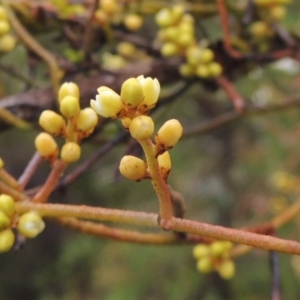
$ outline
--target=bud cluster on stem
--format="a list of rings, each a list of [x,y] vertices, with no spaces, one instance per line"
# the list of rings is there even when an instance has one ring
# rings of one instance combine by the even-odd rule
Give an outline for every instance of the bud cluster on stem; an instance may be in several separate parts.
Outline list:
[[[99,87],[95,100],[91,100],[91,106],[99,115],[113,119],[117,118],[121,120],[124,127],[141,146],[145,155],[146,161],[134,156],[128,155],[124,156],[120,162],[119,169],[122,175],[131,180],[138,181],[150,178],[159,199],[160,206],[159,221],[161,226],[166,230],[172,230],[172,205],[169,190],[166,182],[171,168],[171,159],[167,150],[171,149],[179,140],[182,134],[183,129],[179,121],[174,119],[166,122],[157,132],[154,143],[152,139],[155,128],[154,120],[146,114],[157,104],[160,91],[160,84],[157,79],[153,79],[149,77],[145,78],[141,75],[136,78],[128,78],[122,85],[120,94],[105,86]]]

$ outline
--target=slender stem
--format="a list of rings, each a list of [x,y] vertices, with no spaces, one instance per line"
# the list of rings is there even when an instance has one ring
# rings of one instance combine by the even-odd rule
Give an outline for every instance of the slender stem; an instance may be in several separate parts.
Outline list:
[[[58,219],[53,219],[53,220],[66,227],[99,237],[99,236],[116,240],[123,242],[127,242],[143,244],[156,244],[160,245],[181,244],[187,244],[185,240],[181,240],[177,239],[174,235],[168,234],[164,234],[144,233],[140,232],[109,227],[105,225],[87,221],[82,221],[72,218],[60,218]]]
[[[36,203],[39,202],[46,202],[48,198],[56,186],[67,165],[63,160],[58,160],[54,162],[52,170],[43,186],[39,191],[33,198],[31,201]]]
[[[14,198],[15,201],[24,201],[27,197],[16,189],[17,188],[13,188],[4,183],[5,182],[0,181],[0,193],[2,193],[10,195]]]
[[[161,227],[165,230],[172,230],[172,205],[171,198],[168,186],[165,180],[162,178],[156,156],[156,149],[154,145],[150,139],[146,139],[148,140],[138,141],[144,151],[148,166],[149,171],[151,175],[151,181],[154,189],[158,197],[160,206],[159,217],[159,223]]]
[[[18,189],[19,185],[17,180],[4,169],[2,168],[0,171],[0,180],[7,185],[12,188],[17,189]]]
[[[172,218],[173,231],[183,232],[198,235],[203,237],[221,240],[227,240],[239,244],[243,244],[254,247],[287,253],[300,255],[300,243],[290,240],[286,240],[270,236],[263,235],[242,230],[234,229],[188,220],[177,218]],[[16,203],[17,213],[21,214],[31,210],[35,210],[43,216],[54,217],[68,217],[83,218],[92,220],[107,221],[157,228],[157,215],[152,213],[126,211],[95,207],[67,205],[61,204],[45,204],[26,202]]]
[[[28,129],[32,127],[33,126],[29,123],[16,116],[7,109],[3,108],[0,108],[0,119],[6,123],[13,126],[17,128],[24,129]]]
[[[27,165],[21,176],[19,177],[18,182],[20,188],[23,189],[24,189],[32,177],[36,172],[38,168],[43,160],[43,159],[38,152],[35,152],[35,153]]]
[[[9,13],[9,20],[12,27],[22,42],[31,50],[44,60],[47,64],[49,68],[54,94],[56,95],[59,89],[60,79],[62,75],[56,59],[54,55],[40,44],[37,41],[24,27],[19,21],[13,11],[10,7],[7,0],[2,0],[2,4],[6,7],[5,8]]]

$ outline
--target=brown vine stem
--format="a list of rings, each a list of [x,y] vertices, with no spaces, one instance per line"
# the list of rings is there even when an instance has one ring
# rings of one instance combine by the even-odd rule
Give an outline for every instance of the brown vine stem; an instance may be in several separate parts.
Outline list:
[[[1,0],[3,5],[9,14],[9,20],[12,27],[20,39],[29,49],[35,53],[45,61],[49,68],[52,85],[55,96],[59,90],[60,80],[62,75],[56,59],[54,55],[43,47],[42,45],[38,43],[36,39],[29,33],[19,21],[15,14],[9,5],[9,1],[5,0]]]
[[[67,163],[62,160],[56,160],[53,164],[52,169],[46,181],[42,187],[37,193],[30,201],[36,203],[41,202],[45,202],[49,199],[48,198],[52,192],[55,188],[60,178],[64,171],[67,166]]]
[[[90,219],[90,220],[107,221],[131,224],[139,226],[145,226],[154,228],[158,228],[157,219],[157,215],[152,213],[126,211],[96,207],[58,204],[46,204],[26,202],[16,203],[17,213],[22,214],[31,210],[35,210],[43,216],[54,217],[68,217]],[[254,247],[287,253],[300,255],[300,243],[290,240],[286,240],[270,236],[263,235],[242,230],[228,228],[179,218],[173,218],[172,220],[173,230],[176,231],[198,235],[202,237],[223,240],[227,240],[239,244],[243,244]]]
[[[41,163],[42,163],[43,159],[38,152],[35,152],[35,153],[27,165],[23,173],[19,178],[18,181],[19,187],[20,189],[24,189],[32,177],[36,172]]]
[[[166,182],[161,175],[158,163],[156,156],[156,148],[150,138],[146,140],[138,141],[142,148],[145,154],[149,171],[151,175],[151,181],[154,189],[158,197],[160,206],[159,217],[159,223],[162,228],[167,231],[172,230],[172,205],[171,198],[168,186]]]
[[[233,84],[224,76],[220,76],[216,78],[217,83],[222,87],[227,94],[233,105],[237,113],[241,113],[244,111],[245,107],[245,103],[242,97],[238,92]]]
[[[124,242],[127,242],[143,244],[157,244],[161,245],[180,244],[184,244],[187,242],[184,240],[180,240],[176,239],[174,235],[168,234],[164,234],[144,233],[140,232],[109,227],[105,225],[87,221],[82,221],[72,218],[60,218],[58,219],[53,219],[54,221],[59,223],[59,224],[72,229],[96,236],[108,238]]]
[[[197,125],[191,128],[188,128],[184,130],[183,138],[187,138],[192,136],[206,133],[216,129],[222,126],[231,122],[236,121],[245,117],[253,115],[258,115],[272,112],[281,111],[284,109],[294,108],[300,106],[300,99],[295,98],[288,100],[284,103],[277,105],[271,105],[260,107],[249,108],[245,111],[239,114],[235,112],[224,113],[219,116],[214,118],[210,121],[206,122],[207,123]]]

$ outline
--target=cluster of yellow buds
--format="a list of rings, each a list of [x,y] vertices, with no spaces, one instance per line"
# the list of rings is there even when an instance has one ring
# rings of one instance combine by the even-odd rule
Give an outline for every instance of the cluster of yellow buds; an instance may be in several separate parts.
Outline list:
[[[98,122],[98,117],[94,110],[88,107],[81,110],[79,100],[80,96],[78,86],[74,83],[70,82],[68,83],[64,83],[60,88],[58,98],[61,115],[51,110],[47,110],[43,111],[39,119],[39,125],[47,132],[42,132],[36,137],[35,142],[36,149],[43,158],[52,162],[56,160],[59,154],[59,148],[53,136],[61,136],[65,138],[66,142],[62,147],[60,153],[61,159],[69,163],[77,161],[80,157],[81,153],[80,143],[82,139],[88,137],[94,130]]]
[[[15,37],[10,33],[11,29],[10,23],[9,22],[7,13],[5,9],[1,4],[0,6],[0,52],[8,52],[12,51],[15,47],[17,42]]]
[[[120,70],[121,69],[127,66],[131,63],[135,61],[140,61],[145,59],[149,59],[149,57],[145,51],[137,48],[134,44],[129,42],[124,41],[117,44],[116,49],[116,54],[112,54],[111,52],[104,52],[102,55],[102,67],[107,70],[112,71]]]
[[[194,20],[193,16],[185,12],[184,6],[180,5],[175,5],[171,8],[163,8],[157,13],[155,19],[160,28],[157,35],[158,40],[162,43],[161,52],[163,56],[183,56],[187,62],[180,66],[180,72],[182,76],[188,77],[197,76],[201,78],[213,78],[222,74],[222,67],[219,63],[215,61],[215,56],[212,50],[203,46],[203,43],[197,44],[195,35]]]
[[[258,8],[261,18],[265,20],[276,21],[281,21],[285,16],[287,12],[286,6],[292,2],[292,0],[255,0],[254,2]]]
[[[94,18],[97,23],[102,26],[107,25],[111,23],[123,24],[128,30],[135,31],[141,28],[143,24],[143,20],[139,14],[133,13],[125,13],[131,9],[129,5],[131,3],[125,3],[124,1],[114,0],[99,0],[99,8],[95,11]]]
[[[42,219],[38,213],[33,211],[28,212],[19,216],[16,213],[15,200],[9,195],[5,194],[1,194],[0,197],[0,252],[4,252],[8,251],[12,248],[15,241],[15,235],[12,229],[16,228],[20,234],[27,238],[33,238],[43,231],[45,225]]]
[[[224,279],[230,279],[234,276],[235,272],[235,265],[232,259],[230,258],[229,253],[233,246],[231,242],[227,241],[215,241],[209,245],[201,244],[196,245],[193,250],[193,256],[197,259],[197,264],[196,266],[198,271],[202,273],[209,273],[213,271],[217,271],[220,276]]]
[[[136,78],[128,78],[122,85],[120,94],[105,86],[98,88],[98,95],[96,95],[96,100],[91,100],[91,107],[101,116],[109,118],[117,118],[121,119],[124,128],[128,130],[133,138],[140,142],[148,140],[153,136],[154,130],[154,122],[152,118],[147,115],[150,109],[152,109],[157,103],[160,91],[160,84],[158,80],[149,77],[145,78],[141,75]],[[166,179],[171,168],[170,154],[166,151],[170,149],[178,142],[182,134],[183,129],[178,120],[173,119],[164,123],[158,131],[155,138],[155,145],[151,143],[151,147],[155,147],[155,158],[158,162],[160,170],[162,176]],[[151,178],[151,175],[147,168],[146,162],[134,156],[126,155],[121,160],[119,169],[122,175],[129,179],[138,181],[147,178]]]

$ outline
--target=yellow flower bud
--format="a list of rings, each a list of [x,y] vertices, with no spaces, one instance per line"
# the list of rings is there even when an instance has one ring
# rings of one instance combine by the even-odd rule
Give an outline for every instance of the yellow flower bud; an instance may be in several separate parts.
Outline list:
[[[193,256],[197,259],[201,259],[206,256],[209,256],[210,250],[209,252],[209,247],[207,245],[203,244],[200,244],[196,245],[193,249]]]
[[[137,50],[134,44],[127,42],[120,42],[117,47],[117,52],[120,54],[125,57],[133,57],[136,53]]]
[[[177,4],[179,5],[175,5],[173,6],[171,11],[173,16],[176,21],[180,19],[183,15],[185,11],[185,7],[183,5]]]
[[[94,18],[98,24],[102,26],[106,24],[108,22],[109,18],[108,16],[103,9],[97,9],[94,14]]]
[[[187,77],[191,77],[195,74],[195,70],[194,69],[191,65],[187,64],[183,64],[181,65],[180,66],[179,71],[182,76]]]
[[[61,158],[66,162],[71,163],[77,161],[80,157],[81,153],[81,149],[80,147],[77,143],[71,142],[66,142],[68,143],[64,144],[61,150]]]
[[[177,26],[171,26],[161,30],[161,33],[162,31],[164,35],[166,40],[176,42],[179,33],[178,28]]]
[[[142,115],[142,116],[135,117],[131,122],[129,128],[130,133],[133,138],[137,140],[143,140],[147,139],[151,137],[154,131],[154,123],[151,117]]]
[[[17,42],[16,38],[10,34],[6,34],[0,37],[0,51],[4,52],[8,52],[12,51],[15,47]]]
[[[257,22],[253,22],[250,27],[250,32],[252,36],[258,39],[263,39],[263,38],[272,36],[273,32],[269,25],[264,21],[255,21]]]
[[[7,229],[5,230],[0,232],[0,252],[5,252],[9,251],[12,247],[14,243],[15,239],[15,236],[12,230],[11,229]]]
[[[234,276],[235,272],[235,265],[233,261],[228,259],[229,260],[226,260],[222,261],[220,265],[218,266],[217,270],[220,276],[224,279],[230,279]]]
[[[173,25],[175,20],[174,16],[171,11],[171,10],[167,8],[162,8],[155,16],[155,20],[158,25],[158,26],[162,27],[166,27],[171,26]]]
[[[52,136],[50,134],[43,132],[38,135],[35,140],[35,146],[38,152],[43,158],[51,160],[56,158],[58,154],[58,146],[56,142]]]
[[[208,78],[210,75],[209,69],[207,65],[199,64],[201,65],[198,65],[195,72],[198,77],[203,78]]]
[[[200,62],[201,57],[202,53],[202,49],[196,46],[190,46],[186,51],[186,56],[188,64],[195,66],[199,64]]]
[[[210,246],[210,252],[212,256],[219,257],[226,253],[227,252],[226,247],[223,241],[217,241],[213,242]]]
[[[161,50],[161,54],[166,57],[169,57],[178,55],[180,50],[178,46],[175,43],[171,42],[167,42],[163,44]]]
[[[213,62],[209,64],[208,63],[207,68],[208,68],[209,76],[214,77],[220,76],[222,74],[223,70],[221,65],[220,64],[216,62]]]
[[[82,110],[81,110],[78,115],[76,121],[76,126],[77,130],[79,130],[85,132],[92,130],[95,128],[98,122],[98,117],[95,111],[91,108],[86,108]]]
[[[5,20],[0,20],[0,36],[4,35],[10,31],[10,27],[9,23]]]
[[[8,18],[7,13],[4,7],[2,6],[0,6],[0,19],[1,21],[9,19]]]
[[[142,103],[140,104],[139,109],[140,111],[144,112],[149,110],[155,106],[158,100],[160,92],[160,85],[159,81],[155,78],[156,79],[153,79],[149,77],[144,78],[144,77],[145,76],[141,75],[137,77],[137,79],[141,84],[143,89],[144,99]]]
[[[134,14],[129,14],[125,16],[124,20],[124,24],[126,28],[132,31],[136,31],[136,30],[140,29],[143,23],[143,18],[142,20],[141,16]]]
[[[175,119],[171,119],[164,123],[157,133],[156,137],[157,141],[157,143],[164,146],[164,148],[170,148],[174,146],[179,140],[182,135],[183,130],[182,126],[179,121]]]
[[[42,232],[45,227],[45,223],[37,212],[32,211],[26,213],[21,216],[20,217],[17,226],[18,231],[24,236],[28,238],[33,238],[37,236],[38,234]]]
[[[211,259],[208,255],[207,257],[204,257],[199,260],[198,261],[196,265],[198,271],[202,273],[208,273],[212,271],[213,271],[213,264]]]
[[[286,15],[287,11],[285,6],[283,5],[277,5],[270,8],[270,15],[273,20],[278,21],[282,20]]]
[[[171,160],[170,155],[168,151],[165,151],[164,153],[158,156],[158,162],[163,178],[167,178],[168,175],[170,171],[172,166],[171,164]]]
[[[122,124],[126,130],[129,130],[129,127],[131,123],[131,119],[126,117],[121,119],[122,123]]]
[[[123,107],[122,101],[120,96],[112,90],[106,87],[102,87],[98,89],[98,95],[96,95],[96,100],[92,100],[91,99],[90,104],[93,110],[100,115],[107,118],[116,118],[118,114],[119,114]]]
[[[204,63],[204,64],[212,62],[214,58],[214,53],[211,49],[205,48],[207,49],[202,49],[201,53],[199,57],[199,61],[200,63]]]
[[[135,78],[130,78],[125,81],[122,85],[121,90],[121,99],[123,103],[129,107],[136,107],[140,104],[141,104],[144,99],[143,87],[142,86],[140,82]]]
[[[119,169],[121,174],[128,179],[136,181],[138,181],[146,177],[146,166],[144,161],[134,156],[127,155],[122,158],[120,162]]]
[[[115,0],[101,0],[100,2],[100,6],[102,10],[108,14],[114,14],[119,10],[118,5],[119,5],[117,1]]]
[[[60,103],[60,110],[63,115],[67,118],[72,118],[78,115],[80,111],[80,108],[79,99],[73,96],[67,96],[63,98]]]
[[[65,121],[62,116],[53,111],[49,110],[44,110],[40,116],[39,121],[40,126],[46,131],[51,134],[58,135],[63,133],[66,125]]]
[[[2,211],[0,211],[0,230],[6,229],[10,224],[11,221],[10,220],[8,216]]]
[[[14,214],[16,209],[15,207],[15,203],[13,198],[12,197],[12,196],[5,194],[1,194],[0,197],[0,211],[1,211],[6,214],[6,215],[10,217]]]
[[[78,87],[75,83],[71,82],[66,82],[61,85],[61,86],[58,93],[58,99],[59,103],[67,96],[72,96],[78,99],[80,98],[80,92]]]
[[[184,32],[182,34],[181,32],[177,39],[177,43],[181,46],[183,47],[187,47],[193,44],[195,40],[193,34]]]

